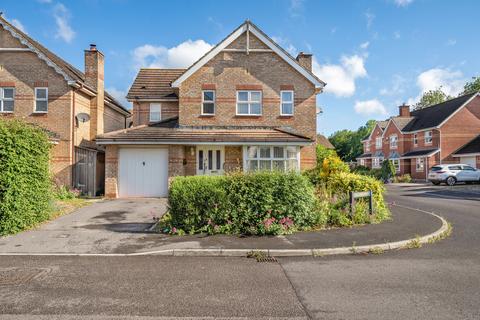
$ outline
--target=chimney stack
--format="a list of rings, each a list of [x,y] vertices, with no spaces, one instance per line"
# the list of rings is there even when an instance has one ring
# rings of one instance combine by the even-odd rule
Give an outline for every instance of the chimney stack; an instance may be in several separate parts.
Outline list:
[[[85,51],[85,84],[93,89],[97,92],[97,96],[92,98],[90,106],[90,115],[91,119],[90,128],[90,135],[91,139],[95,139],[96,135],[103,134],[104,132],[104,118],[103,120],[104,112],[104,55],[99,51],[97,49],[95,44],[90,44],[90,49]]]
[[[410,117],[410,106],[404,103],[403,105],[399,106],[399,116],[402,117]]]
[[[312,70],[312,54],[301,52],[297,55],[296,59],[300,65],[306,69],[311,72]]]

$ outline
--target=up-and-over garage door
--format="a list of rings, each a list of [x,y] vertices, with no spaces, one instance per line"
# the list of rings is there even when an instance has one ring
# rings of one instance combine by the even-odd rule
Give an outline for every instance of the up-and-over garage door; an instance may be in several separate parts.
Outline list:
[[[119,197],[166,197],[168,194],[168,148],[120,148],[119,153]]]

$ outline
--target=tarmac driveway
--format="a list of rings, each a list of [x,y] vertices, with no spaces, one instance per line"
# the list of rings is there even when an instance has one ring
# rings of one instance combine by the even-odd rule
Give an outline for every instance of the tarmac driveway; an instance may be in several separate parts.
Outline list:
[[[147,234],[145,230],[152,225],[154,217],[159,217],[166,212],[167,198],[149,198],[147,199],[128,199],[106,200],[100,201],[86,207],[81,208],[74,212],[47,223],[34,230],[27,231],[11,236],[0,238],[0,253],[107,253],[116,253],[118,247],[126,248],[131,243],[135,243],[142,240]]]

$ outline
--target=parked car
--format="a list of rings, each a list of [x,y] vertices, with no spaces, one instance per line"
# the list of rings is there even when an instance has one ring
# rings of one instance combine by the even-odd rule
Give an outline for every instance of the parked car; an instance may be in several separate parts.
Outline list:
[[[480,170],[476,169],[471,166],[463,164],[450,164],[448,165],[441,165],[433,166],[430,170],[428,176],[428,180],[432,182],[434,185],[438,185],[443,182],[452,187],[455,183],[460,182],[472,183],[473,182],[480,182]]]

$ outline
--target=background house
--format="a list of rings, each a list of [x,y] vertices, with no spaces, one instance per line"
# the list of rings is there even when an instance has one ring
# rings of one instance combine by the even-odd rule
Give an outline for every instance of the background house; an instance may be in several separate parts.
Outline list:
[[[104,151],[95,144],[96,135],[126,127],[130,112],[104,90],[104,55],[93,45],[85,53],[85,72],[80,71],[44,47],[0,16],[0,116],[4,118],[20,118],[40,126],[49,131],[55,144],[51,157],[51,169],[58,183],[79,188],[86,194],[94,195],[104,190]]]

